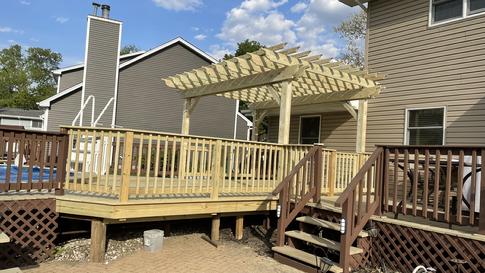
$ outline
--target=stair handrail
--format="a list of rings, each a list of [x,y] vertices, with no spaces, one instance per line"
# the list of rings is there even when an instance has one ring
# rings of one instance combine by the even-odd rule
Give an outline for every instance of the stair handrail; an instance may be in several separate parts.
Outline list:
[[[277,212],[279,218],[278,221],[278,230],[277,245],[280,246],[284,245],[285,231],[288,226],[304,208],[307,203],[312,199],[316,203],[320,202],[322,175],[322,150],[321,146],[313,146],[307,153],[293,168],[290,172],[278,185],[273,191],[271,195],[275,196],[279,194],[279,202]],[[309,171],[314,171],[313,175],[307,175],[306,177],[314,178],[310,181],[303,181],[301,186],[301,192],[291,193],[293,179],[300,171],[307,172],[310,164]],[[290,211],[290,205],[292,194],[294,194],[294,200],[295,204],[293,210]],[[309,182],[308,187],[305,187],[305,182]],[[297,178],[296,183],[300,183]],[[299,188],[297,184],[295,189]]]
[[[111,97],[110,99],[102,110],[98,117],[97,118],[94,122],[92,126],[92,127],[96,127],[96,126],[100,119],[103,115],[109,106],[114,100],[114,97]]]
[[[341,245],[340,254],[340,266],[344,271],[344,273],[349,272],[350,258],[350,247],[373,215],[380,212],[382,196],[382,179],[384,176],[383,162],[386,162],[384,157],[385,155],[383,147],[377,147],[355,176],[345,190],[334,203],[336,207],[342,207],[341,232],[341,237],[340,241]],[[357,189],[358,200],[355,199]],[[366,188],[364,194],[364,186]]]
[[[76,122],[80,117],[88,103],[89,103],[92,99],[91,120],[90,126],[93,126],[94,117],[95,107],[95,99],[94,95],[89,95],[88,97],[73,120],[71,125],[74,126]],[[80,122],[79,126],[82,126],[81,121]]]

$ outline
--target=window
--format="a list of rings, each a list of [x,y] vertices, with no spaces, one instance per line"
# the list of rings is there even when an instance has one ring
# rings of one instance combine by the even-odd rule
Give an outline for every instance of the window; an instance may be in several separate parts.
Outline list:
[[[444,129],[445,108],[430,108],[428,109],[411,109],[407,110],[407,145],[444,145]]]
[[[468,13],[471,14],[475,14],[481,12],[485,12],[485,0],[469,0],[469,4]]]
[[[43,125],[41,120],[32,120],[32,128],[42,128],[42,124]]]
[[[431,0],[430,21],[432,23],[440,23],[468,17],[480,13],[485,12],[485,0]]]
[[[320,141],[320,116],[303,116],[301,117],[300,118],[300,131],[299,140],[300,144],[310,144],[319,143]]]

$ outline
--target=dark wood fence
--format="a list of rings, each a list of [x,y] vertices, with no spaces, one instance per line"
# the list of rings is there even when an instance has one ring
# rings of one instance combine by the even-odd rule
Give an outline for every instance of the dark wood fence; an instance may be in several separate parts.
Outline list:
[[[449,224],[479,226],[479,211],[485,212],[485,201],[485,172],[481,172],[485,165],[485,147],[445,146],[383,146],[386,160],[383,171],[383,212],[393,212],[396,218],[399,214],[420,217]],[[480,226],[480,232],[485,233],[485,219]],[[477,194],[480,189],[482,194]]]
[[[66,176],[66,162],[68,150],[68,134],[36,131],[28,131],[20,129],[0,127],[0,192],[19,191],[44,190],[62,192],[63,186],[63,182]]]

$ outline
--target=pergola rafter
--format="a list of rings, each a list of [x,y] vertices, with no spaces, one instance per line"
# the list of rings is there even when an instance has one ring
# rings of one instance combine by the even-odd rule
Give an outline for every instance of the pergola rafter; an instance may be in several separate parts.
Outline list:
[[[383,74],[362,71],[355,67],[328,59],[321,59],[321,54],[311,55],[311,51],[298,51],[299,47],[285,48],[287,44],[283,43],[240,56],[169,77],[163,79],[167,86],[178,89],[184,98],[191,100],[204,96],[215,95],[249,102],[252,109],[260,111],[271,108],[280,107],[280,125],[289,122],[289,116],[285,113],[291,111],[291,105],[299,105],[316,104],[330,102],[341,102],[345,103],[351,100],[364,100],[377,96],[382,88],[377,81],[384,79]],[[280,133],[286,133],[287,130],[280,129]],[[280,139],[280,142],[287,142],[287,139]],[[348,110],[349,105],[345,104],[344,107]]]

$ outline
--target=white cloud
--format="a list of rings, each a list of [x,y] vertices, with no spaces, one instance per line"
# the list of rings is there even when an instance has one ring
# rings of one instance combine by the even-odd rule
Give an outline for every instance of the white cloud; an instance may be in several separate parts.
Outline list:
[[[202,0],[152,0],[156,5],[163,8],[168,10],[181,11],[191,11],[195,10],[200,7],[203,3]]]
[[[232,54],[233,52],[233,50],[231,50],[226,47],[216,44],[215,45],[211,45],[209,48],[209,55],[210,55],[216,59],[219,60],[223,58],[225,54]]]
[[[0,33],[16,33],[23,34],[24,32],[25,31],[21,30],[14,29],[10,27],[4,26],[0,26]]]
[[[307,4],[303,2],[299,2],[290,8],[291,12],[296,13],[302,12],[303,11],[307,8]]]
[[[26,5],[30,5],[31,3],[31,2],[23,0],[19,1],[21,3],[19,4]]]
[[[63,24],[69,21],[70,19],[70,18],[59,16],[60,17],[56,17],[55,20],[57,22],[61,24]]]
[[[217,37],[224,41],[234,44],[245,39],[256,40],[267,45],[276,44],[285,41],[292,43],[296,42],[296,36],[293,28],[296,24],[287,18],[275,9],[287,2],[286,1],[256,0],[244,0],[240,6],[232,9],[226,14],[226,18],[224,22],[221,30]]]
[[[203,34],[199,34],[194,37],[194,38],[199,41],[201,41],[207,38],[207,36]]]

